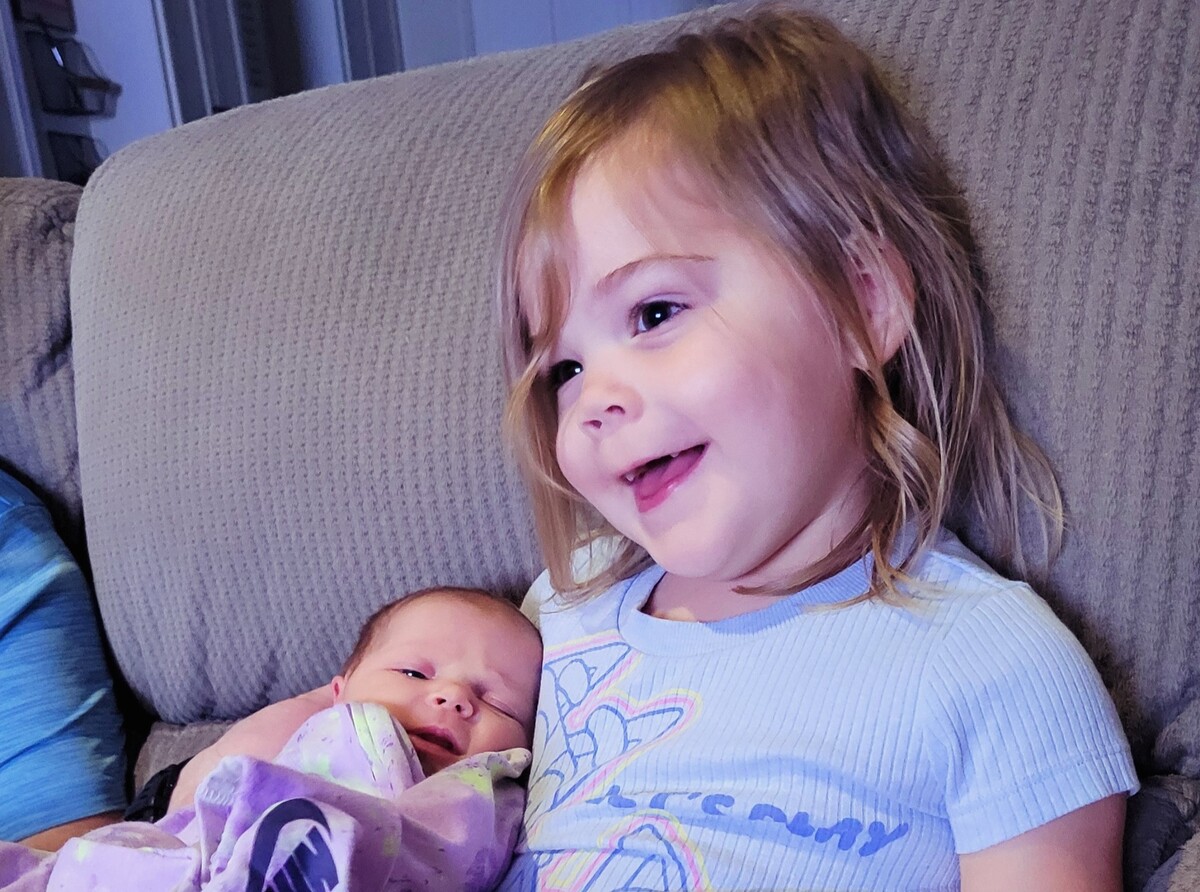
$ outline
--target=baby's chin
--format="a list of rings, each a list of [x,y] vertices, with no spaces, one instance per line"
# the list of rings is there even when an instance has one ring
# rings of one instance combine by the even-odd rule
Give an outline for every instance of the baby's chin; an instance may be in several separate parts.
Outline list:
[[[426,777],[430,776],[452,765],[458,759],[453,759],[447,760],[434,758],[426,754],[418,752],[418,760]]]

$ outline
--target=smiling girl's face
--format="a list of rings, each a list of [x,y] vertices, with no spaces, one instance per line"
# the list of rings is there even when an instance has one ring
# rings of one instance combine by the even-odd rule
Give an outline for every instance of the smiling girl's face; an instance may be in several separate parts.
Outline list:
[[[333,678],[332,687],[337,702],[358,701],[382,704],[408,733],[427,776],[473,754],[530,746],[541,667],[541,645],[536,631],[511,611],[488,607],[449,595],[433,594],[395,611],[359,663],[346,675]]]
[[[639,165],[617,148],[586,164],[574,183],[567,210],[571,229],[570,300],[545,376],[557,395],[557,460],[566,480],[619,531],[642,546],[672,575],[727,587],[762,584],[801,570],[824,557],[860,519],[867,503],[866,454],[858,436],[852,359],[823,313],[816,292],[733,220],[652,181],[645,189],[632,186],[628,173]]]

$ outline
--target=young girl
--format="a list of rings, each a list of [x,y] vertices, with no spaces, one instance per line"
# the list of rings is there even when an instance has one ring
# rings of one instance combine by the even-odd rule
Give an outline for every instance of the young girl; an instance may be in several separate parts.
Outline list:
[[[1113,704],[1083,650],[1027,585],[999,577],[941,527],[951,507],[964,499],[1016,572],[1026,565],[1017,514],[1037,513],[1048,553],[1062,528],[1057,487],[1043,456],[1012,424],[983,362],[977,267],[964,212],[928,138],[886,90],[870,61],[825,21],[765,7],[592,75],[550,119],[525,155],[505,214],[500,295],[511,396],[509,426],[530,481],[549,577],[534,589],[546,648],[524,837],[505,889],[1119,889],[1124,796],[1138,784]]]

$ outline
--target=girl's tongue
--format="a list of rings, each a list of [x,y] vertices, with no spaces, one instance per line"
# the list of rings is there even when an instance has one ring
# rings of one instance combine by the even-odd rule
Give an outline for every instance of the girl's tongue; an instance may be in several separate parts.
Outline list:
[[[650,510],[663,502],[675,486],[689,474],[703,456],[704,446],[699,445],[681,452],[673,457],[665,456],[648,463],[641,471],[631,485],[638,510],[643,512]]]

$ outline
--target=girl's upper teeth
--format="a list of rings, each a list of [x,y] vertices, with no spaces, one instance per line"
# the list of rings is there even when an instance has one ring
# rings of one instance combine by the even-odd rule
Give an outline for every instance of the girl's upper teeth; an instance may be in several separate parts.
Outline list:
[[[648,465],[662,459],[647,462],[630,472],[624,475],[624,480],[628,483],[632,484],[643,472]],[[681,453],[681,451],[671,453],[667,456],[669,460],[675,460]]]

